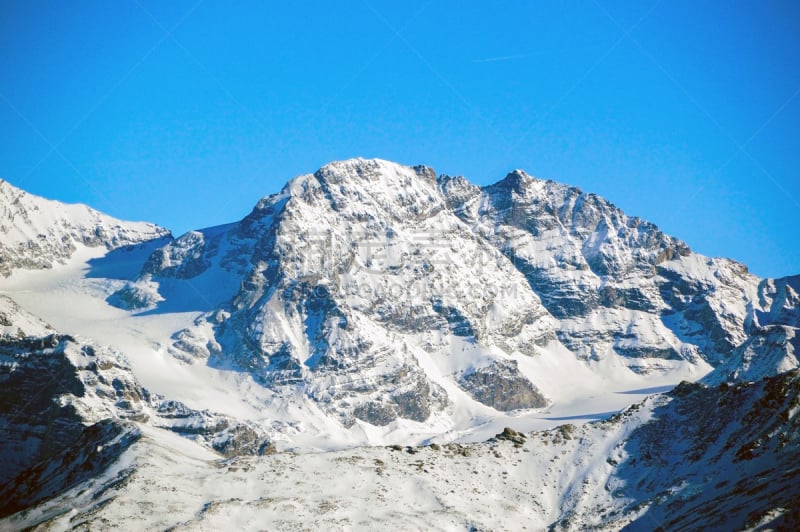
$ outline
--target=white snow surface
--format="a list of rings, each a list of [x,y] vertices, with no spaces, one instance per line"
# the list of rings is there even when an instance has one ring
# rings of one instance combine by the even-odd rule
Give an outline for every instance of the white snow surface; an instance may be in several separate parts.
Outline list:
[[[320,453],[290,453],[219,460],[181,438],[156,428],[142,427],[143,437],[120,456],[106,471],[52,499],[5,520],[14,529],[43,523],[49,531],[74,528],[216,530],[296,529],[373,530],[383,527],[408,530],[618,530],[630,524],[634,530],[670,529],[669,519],[682,523],[676,528],[737,529],[756,518],[766,526],[786,515],[792,523],[791,499],[796,495],[798,412],[796,407],[780,425],[782,438],[768,437],[786,403],[796,404],[797,374],[779,380],[794,391],[770,408],[762,407],[763,385],[739,385],[736,391],[712,391],[688,384],[677,398],[665,395],[650,397],[606,421],[578,426],[566,425],[547,431],[512,435],[515,440],[499,438],[480,444],[409,447],[365,447]],[[750,458],[742,460],[740,446],[754,435],[763,436]],[[733,401],[732,412],[714,413],[716,400]],[[750,426],[740,422],[739,417],[761,414]],[[696,451],[714,455],[699,461],[691,455]],[[741,495],[746,489],[756,496]]]

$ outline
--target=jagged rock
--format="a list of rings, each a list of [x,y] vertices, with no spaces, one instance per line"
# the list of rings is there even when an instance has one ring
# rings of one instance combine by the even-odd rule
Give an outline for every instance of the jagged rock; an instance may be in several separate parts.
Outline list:
[[[21,336],[0,334],[0,426],[13,427],[12,435],[0,440],[0,485],[39,461],[48,460],[71,446],[71,442],[79,438],[84,426],[112,419],[151,424],[188,437],[227,456],[243,454],[262,454],[273,447],[264,429],[213,412],[192,410],[182,403],[152,394],[138,383],[123,355],[108,348],[84,343],[71,336],[56,333],[47,325],[24,311],[6,297],[0,296],[0,312],[13,315],[16,321],[28,331]]]
[[[128,283],[122,288],[116,291],[107,298],[107,302],[115,307],[127,310],[134,310],[150,308],[155,306],[164,299],[159,293],[156,284],[150,281],[148,276],[134,283]]]
[[[0,443],[0,484],[8,482],[18,474],[37,462],[45,460],[56,455],[78,437],[83,428],[82,419],[73,406],[60,404],[55,400],[64,394],[85,395],[85,387],[78,377],[77,370],[64,356],[64,351],[71,340],[69,337],[52,334],[45,337],[0,338],[0,424],[8,429]]]
[[[747,340],[737,347],[729,358],[713,372],[703,380],[710,384],[718,384],[724,382],[749,381],[755,381],[791,370],[798,367],[798,356],[800,356],[800,329],[785,325],[771,325],[756,329]]]
[[[398,418],[422,421],[447,404],[446,392],[427,378],[405,344],[418,334],[442,334],[484,345],[498,345],[512,353],[534,355],[536,347],[555,340],[552,322],[536,296],[527,289],[515,293],[523,278],[497,250],[471,235],[460,220],[448,212],[432,170],[424,167],[407,168],[380,161],[355,160],[329,164],[312,175],[297,177],[279,194],[263,199],[241,223],[230,227],[222,240],[249,240],[253,246],[238,248],[252,265],[227,309],[229,317],[214,329],[219,351],[208,351],[211,366],[232,364],[253,374],[254,378],[270,388],[299,387],[328,411],[340,414],[346,425],[357,419],[382,426]],[[204,335],[185,331],[170,351],[183,360],[205,355]],[[456,257],[460,252],[482,259],[481,268],[498,283],[497,289],[486,293],[484,283],[470,271],[473,266]],[[153,257],[170,257],[170,267],[180,267],[171,257],[178,257],[173,244]],[[200,241],[196,238],[183,248],[195,250]],[[375,334],[376,321],[386,332]],[[197,249],[192,256],[206,256]],[[462,304],[469,297],[479,301]]]
[[[525,435],[514,430],[509,427],[505,427],[501,433],[498,434],[493,438],[497,440],[509,441],[515,444],[520,445],[524,444],[526,440],[526,436]]]
[[[64,492],[100,474],[109,466],[116,461],[125,450],[138,440],[141,434],[133,424],[107,419],[86,427],[79,423],[72,427],[71,438],[65,440],[51,450],[49,454],[38,456],[39,460],[22,471],[17,476],[6,481],[6,475],[0,482],[0,517],[4,517],[37,504],[47,499]]]
[[[387,425],[393,421],[398,417],[396,405],[373,401],[360,404],[353,409],[353,416],[361,420],[376,426],[383,426]]]
[[[496,361],[488,366],[463,374],[459,379],[459,384],[473,397],[480,402],[501,411],[508,411],[520,409],[539,408],[547,406],[549,402],[530,381],[519,372],[517,361]]]
[[[156,250],[148,259],[143,268],[143,273],[164,277],[174,277],[180,279],[190,279],[204,272],[211,265],[207,255],[212,255],[217,251],[219,244],[219,236],[207,242],[203,233],[199,231],[190,231],[165,246]]]
[[[240,424],[220,432],[212,441],[212,447],[221,454],[227,457],[247,455],[259,455],[272,454],[276,451],[274,445],[260,433],[252,428]]]
[[[635,374],[663,373],[688,365],[703,371],[726,360],[759,322],[796,323],[797,291],[791,281],[762,282],[733,260],[702,258],[646,221],[627,216],[601,197],[515,170],[495,185],[479,188],[460,177],[438,176],[428,167],[406,167],[378,160],[356,159],[328,164],[316,173],[295,178],[278,194],[263,198],[240,223],[189,233],[154,253],[135,285],[142,290],[148,277],[186,279],[220,269],[241,276],[238,292],[211,312],[225,314],[225,320],[214,323],[213,338],[204,324],[179,332],[169,352],[184,361],[206,360],[214,367],[239,367],[270,389],[299,389],[349,426],[356,419],[386,426],[395,416],[421,420],[448,402],[443,390],[417,385],[425,377],[410,349],[419,344],[432,357],[451,356],[453,343],[463,341],[484,350],[500,349],[510,358],[533,355],[557,341],[590,364],[614,355]],[[537,404],[527,387],[524,400],[497,403],[502,410]],[[467,357],[455,364],[459,375],[474,365]],[[538,376],[526,376],[533,387]],[[760,289],[758,302],[749,300]],[[407,381],[398,388],[398,376]]]
[[[782,324],[800,328],[800,275],[776,279],[766,279],[759,283],[759,305],[760,309],[756,311],[755,319],[757,324],[764,326],[775,324]]]
[[[736,262],[724,260],[704,260],[692,253],[686,244],[664,234],[653,224],[627,216],[606,200],[573,187],[533,178],[522,171],[514,171],[497,183],[477,191],[448,178],[440,179],[440,188],[457,215],[477,229],[504,254],[525,277],[548,311],[567,324],[557,331],[558,338],[581,358],[590,359],[604,357],[616,336],[627,333],[639,315],[648,314],[659,321],[647,331],[632,333],[642,348],[614,345],[614,350],[624,357],[634,359],[626,362],[633,371],[644,372],[671,365],[647,363],[648,357],[677,362],[694,345],[698,356],[714,366],[728,356],[733,348],[746,337],[749,317],[748,295],[759,281]],[[719,313],[722,301],[732,312]],[[595,324],[591,328],[575,324]]]

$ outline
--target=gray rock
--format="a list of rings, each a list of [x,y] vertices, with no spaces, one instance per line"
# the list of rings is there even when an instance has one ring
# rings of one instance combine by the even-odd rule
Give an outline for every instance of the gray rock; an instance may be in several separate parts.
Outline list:
[[[458,381],[461,387],[479,402],[501,411],[510,411],[520,409],[541,408],[546,406],[550,403],[533,384],[519,372],[517,361],[496,361],[488,366],[461,375]]]

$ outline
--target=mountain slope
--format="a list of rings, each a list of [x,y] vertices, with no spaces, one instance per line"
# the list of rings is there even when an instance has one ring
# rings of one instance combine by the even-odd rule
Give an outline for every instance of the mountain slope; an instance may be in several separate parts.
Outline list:
[[[151,393],[139,384],[123,354],[81,339],[62,334],[22,309],[6,296],[0,296],[0,429],[3,433],[0,445],[0,515],[5,515],[58,493],[96,474],[118,458],[119,453],[138,437],[138,430],[132,423],[145,424],[178,433],[223,455],[262,454],[272,447],[260,428],[208,411],[195,411],[178,402]],[[100,451],[110,445],[115,451]]]
[[[373,447],[297,456],[283,453],[265,457],[215,461],[158,432],[147,431],[103,475],[74,488],[54,500],[6,519],[7,526],[19,527],[37,525],[89,528],[99,527],[216,529],[222,527],[257,528],[266,523],[281,529],[320,527],[339,529],[372,529],[379,526],[441,530],[510,529],[553,530],[792,529],[800,525],[800,488],[795,480],[800,472],[800,374],[796,370],[756,383],[710,388],[686,382],[671,393],[650,398],[605,421],[578,427],[567,425],[549,431],[523,434],[510,429],[481,444],[385,448]]]
[[[612,353],[620,355],[631,370],[644,373],[671,365],[684,358],[694,362],[698,357],[715,366],[746,338],[755,313],[759,280],[742,265],[726,259],[711,259],[692,253],[686,244],[662,233],[654,224],[626,215],[603,198],[566,185],[536,179],[517,170],[498,183],[482,189],[471,187],[461,178],[441,177],[442,189],[456,213],[509,257],[554,316],[562,321],[557,337],[580,357],[588,359],[605,357]]]
[[[13,186],[4,180],[0,180],[0,275],[8,277],[14,269],[35,269],[52,268],[54,264],[63,263],[72,256],[78,244],[91,247],[102,246],[110,250],[122,246],[151,240],[169,235],[168,231],[153,224],[141,222],[125,222],[103,214],[84,205],[70,205],[37,197]]]
[[[339,416],[347,427],[356,419],[383,426],[399,419],[423,422],[447,408],[452,395],[505,410],[543,407],[549,402],[509,356],[531,355],[554,339],[554,322],[508,261],[449,212],[437,191],[435,173],[424,167],[409,168],[378,161],[352,161],[330,165],[313,175],[296,178],[279,194],[262,200],[244,221],[208,239],[203,232],[189,233],[152,256],[138,281],[117,295],[152,292],[152,283],[178,277],[189,281],[215,268],[246,277],[234,298],[213,315],[213,341],[207,331],[187,330],[172,347],[182,359],[198,354],[208,357],[211,366],[243,368],[270,389],[303,388],[304,393],[327,411]],[[519,395],[512,402],[478,390],[486,379]],[[489,259],[480,277],[458,255],[482,255]]]

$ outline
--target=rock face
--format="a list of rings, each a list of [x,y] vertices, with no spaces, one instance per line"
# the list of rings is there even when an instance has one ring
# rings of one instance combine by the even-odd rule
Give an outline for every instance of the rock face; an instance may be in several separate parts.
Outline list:
[[[603,198],[566,185],[535,179],[521,171],[514,171],[498,183],[484,188],[471,187],[460,178],[440,177],[441,189],[456,214],[505,254],[511,263],[522,273],[549,312],[562,323],[557,332],[559,340],[582,359],[599,359],[617,353],[633,372],[645,373],[669,367],[676,361],[702,359],[715,366],[746,338],[754,316],[754,294],[761,280],[747,273],[745,266],[726,259],[708,259],[691,252],[686,244],[662,233],[655,225],[626,215]],[[785,284],[779,282],[776,286],[779,292]]]
[[[63,262],[74,254],[77,244],[93,247],[101,246],[111,249],[168,236],[167,230],[150,223],[126,222],[108,216],[83,205],[69,205],[31,195],[0,179],[0,275],[8,277],[14,269],[46,269]]]
[[[166,299],[159,294],[157,284],[153,283],[146,274],[138,279],[135,283],[129,283],[116,291],[112,295],[107,298],[107,302],[115,307],[127,310],[149,309],[154,307],[159,303]]]
[[[756,381],[797,368],[800,354],[800,336],[798,336],[798,328],[784,325],[769,325],[765,327],[756,329],[746,341],[733,350],[731,357],[705,378],[704,382],[715,384],[726,382]]]
[[[226,271],[242,280],[231,300],[208,315],[214,327],[213,341],[198,331],[183,331],[171,349],[179,358],[208,357],[209,365],[244,369],[265,385],[288,394],[300,390],[347,426],[358,420],[381,426],[398,419],[424,421],[448,405],[447,392],[420,366],[419,357],[447,358],[448,372],[464,371],[477,363],[486,365],[506,355],[534,356],[537,349],[555,340],[555,322],[517,269],[497,250],[452,214],[441,194],[433,170],[423,167],[405,167],[381,161],[356,160],[330,164],[314,174],[295,178],[279,194],[263,199],[241,223],[214,231],[213,239],[192,232],[153,254],[135,287],[147,294],[146,283],[179,275],[193,280],[212,271]],[[511,388],[519,386],[520,378],[509,374]],[[507,375],[501,371],[494,378],[501,381]]]
[[[72,438],[65,441],[63,446],[52,449],[50,454],[40,456],[41,460],[35,463],[4,483],[0,483],[0,517],[4,517],[33,506],[88,481],[100,474],[113,463],[117,461],[122,453],[138,440],[141,434],[135,425],[116,420],[106,419],[87,427],[78,424],[71,427]]]
[[[194,277],[202,273],[211,265],[205,256],[209,254],[214,254],[215,250],[214,246],[218,244],[218,239],[213,239],[207,243],[204,232],[197,231],[190,231],[167,245],[155,251],[143,268],[143,272],[164,277],[172,277],[180,279],[186,279]]]
[[[753,320],[755,325],[764,326],[776,324],[782,324],[796,327],[800,326],[800,275],[775,279],[765,279],[758,285],[758,297],[759,303]]]
[[[476,369],[461,376],[459,380],[462,387],[473,397],[480,402],[501,411],[510,411],[520,409],[541,408],[547,406],[549,402],[530,381],[519,372],[516,361],[497,361],[486,367]]]
[[[657,404],[651,420],[635,429],[620,450],[626,458],[615,470],[610,484],[619,491],[612,492],[617,500],[637,501],[622,507],[621,513],[635,518],[630,526],[631,530],[651,530],[655,524],[666,529],[744,529],[748,528],[791,529],[800,524],[800,490],[794,480],[800,471],[800,447],[796,443],[800,434],[800,371],[794,370],[753,383],[740,383],[715,387],[685,383],[669,393],[666,401],[659,397],[650,400]]]
[[[300,391],[347,426],[358,420],[382,426],[401,418],[420,421],[446,408],[449,399],[439,377],[431,374],[429,360],[453,383],[475,400],[501,410],[542,407],[547,403],[536,382],[545,375],[521,375],[512,364],[558,343],[589,364],[615,359],[637,374],[663,373],[689,365],[702,373],[736,356],[734,351],[765,326],[798,328],[798,278],[762,280],[737,262],[700,256],[650,223],[628,216],[599,196],[515,171],[494,185],[480,188],[459,177],[437,176],[431,168],[402,166],[384,161],[356,159],[331,164],[289,182],[279,194],[263,198],[246,218],[237,224],[188,233],[152,254],[139,279],[115,294],[116,303],[126,308],[151,307],[168,298],[158,290],[182,280],[193,283],[216,276],[227,279],[227,294],[195,328],[179,332],[170,351],[182,360],[202,359],[214,367],[234,367],[248,372],[265,386],[289,394]],[[508,399],[495,394],[475,390],[507,390]],[[476,366],[496,370],[471,372]]]

